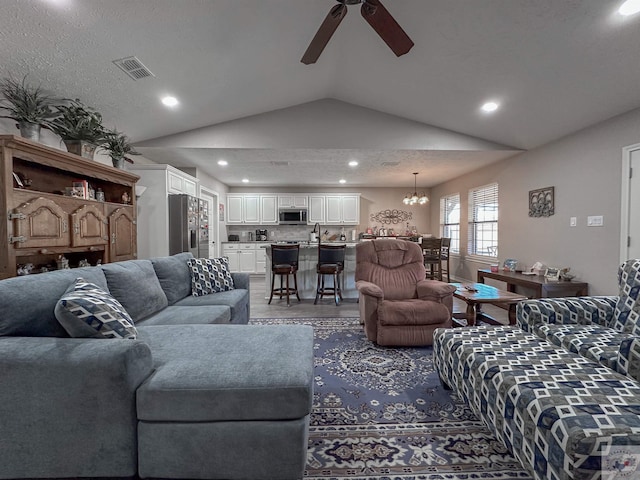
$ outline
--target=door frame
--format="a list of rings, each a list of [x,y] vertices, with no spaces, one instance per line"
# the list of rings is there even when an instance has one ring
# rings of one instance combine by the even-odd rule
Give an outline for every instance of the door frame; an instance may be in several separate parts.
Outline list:
[[[621,263],[627,260],[628,250],[629,224],[629,216],[631,212],[630,205],[630,173],[632,152],[640,150],[640,143],[627,146],[622,148],[622,154],[621,194],[620,243],[619,255]],[[636,172],[637,176],[640,172]]]
[[[209,211],[209,241],[215,241],[213,248],[209,250],[209,258],[220,257],[219,224],[218,220],[219,202],[219,193],[201,185],[199,187],[199,197],[205,199],[210,199],[211,203]]]

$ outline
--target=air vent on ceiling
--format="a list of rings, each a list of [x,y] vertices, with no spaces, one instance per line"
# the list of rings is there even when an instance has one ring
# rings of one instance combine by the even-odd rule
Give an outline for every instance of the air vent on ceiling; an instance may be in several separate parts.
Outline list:
[[[279,167],[280,166],[288,166],[290,163],[287,161],[272,161],[269,163],[273,166]]]
[[[398,161],[394,161],[396,162],[390,161],[388,162],[383,162],[381,165],[384,167],[394,167],[399,165],[401,163]]]
[[[112,61],[113,63],[126,73],[128,76],[134,80],[139,80],[147,77],[151,77],[155,76],[147,67],[143,65],[141,61],[134,56],[132,56]]]

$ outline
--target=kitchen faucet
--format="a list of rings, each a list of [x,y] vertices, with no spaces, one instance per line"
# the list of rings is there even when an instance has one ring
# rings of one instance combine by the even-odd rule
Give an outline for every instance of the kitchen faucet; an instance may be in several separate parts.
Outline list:
[[[317,221],[314,226],[314,228],[312,232],[317,232],[317,237],[319,245],[321,241],[320,232],[320,225]]]

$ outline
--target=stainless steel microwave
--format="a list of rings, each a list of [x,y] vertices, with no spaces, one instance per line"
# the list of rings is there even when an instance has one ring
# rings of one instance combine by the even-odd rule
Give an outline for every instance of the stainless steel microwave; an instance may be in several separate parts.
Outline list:
[[[307,209],[300,209],[290,208],[288,209],[279,209],[279,225],[307,225]]]

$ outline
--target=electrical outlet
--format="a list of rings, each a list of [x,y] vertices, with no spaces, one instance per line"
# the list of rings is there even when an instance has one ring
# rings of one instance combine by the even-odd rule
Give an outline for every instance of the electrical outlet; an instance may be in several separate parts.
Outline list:
[[[570,227],[576,227],[577,225],[577,217],[570,217]]]
[[[599,226],[603,226],[603,216],[588,216],[587,219],[587,226],[594,226],[592,227]]]

